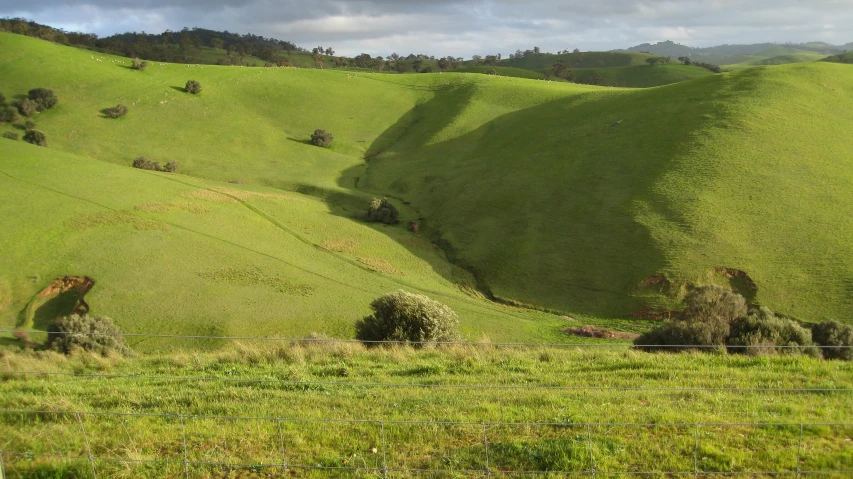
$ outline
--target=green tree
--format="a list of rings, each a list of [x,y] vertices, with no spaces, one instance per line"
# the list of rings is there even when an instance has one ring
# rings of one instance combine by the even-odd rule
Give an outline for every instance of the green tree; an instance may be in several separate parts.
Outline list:
[[[67,354],[77,351],[88,351],[98,353],[105,356],[116,354],[127,356],[133,355],[132,350],[127,345],[119,329],[110,318],[103,316],[75,315],[75,314],[58,319],[49,326],[46,346],[50,349]]]
[[[825,359],[836,359],[853,360],[853,326],[843,324],[837,321],[833,320],[814,325],[812,328],[812,334],[814,341],[823,348],[820,348]]]
[[[186,93],[196,94],[200,93],[202,91],[202,87],[198,81],[194,80],[190,80],[186,83],[185,88]]]
[[[38,130],[29,130],[24,134],[23,140],[29,143],[40,146],[47,146],[46,135],[42,132]]]
[[[423,295],[414,294],[401,290],[379,297],[370,304],[373,314],[356,322],[356,337],[363,341],[400,341],[420,347],[426,343],[443,342],[455,342],[461,340],[458,330],[459,318],[452,309]]]
[[[327,147],[331,145],[334,139],[333,135],[325,130],[321,129],[317,129],[311,136],[311,141],[314,145],[322,147]]]

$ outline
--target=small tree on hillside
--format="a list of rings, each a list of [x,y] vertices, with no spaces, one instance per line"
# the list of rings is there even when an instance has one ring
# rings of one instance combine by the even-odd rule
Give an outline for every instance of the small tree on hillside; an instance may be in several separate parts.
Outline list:
[[[118,354],[125,356],[129,356],[133,354],[132,350],[128,347],[119,329],[110,318],[103,316],[75,315],[58,318],[49,328],[46,346],[50,349],[68,354],[78,350],[95,352],[103,355]]]
[[[36,88],[30,90],[28,93],[28,98],[37,105],[37,111],[41,112],[54,107],[58,102],[58,98],[54,91],[46,88]]]
[[[322,147],[327,147],[331,145],[334,139],[333,135],[329,132],[322,129],[318,129],[311,135],[311,141],[314,145]]]
[[[137,70],[143,70],[148,67],[148,63],[145,61],[143,61],[137,57],[132,60],[131,68]]]
[[[381,222],[385,224],[392,224],[396,223],[400,212],[385,198],[379,199],[374,197],[369,204],[366,216],[366,220],[373,222]]]
[[[202,88],[199,82],[195,80],[190,80],[186,83],[185,90],[187,93],[196,94],[200,93],[202,90]]]
[[[18,111],[15,107],[7,106],[5,107],[0,107],[0,122],[5,122],[10,123],[15,121],[19,118]]]
[[[363,341],[399,341],[421,346],[425,343],[436,342],[453,342],[461,340],[458,330],[459,319],[451,308],[425,296],[400,290],[379,297],[370,304],[373,314],[356,322],[356,337]]]
[[[820,352],[813,347],[812,332],[792,320],[778,315],[766,307],[752,308],[746,316],[737,318],[731,322],[730,335],[727,341],[729,352],[753,355],[782,353],[787,354],[803,353],[814,356],[819,356]]]
[[[29,130],[24,134],[23,140],[29,143],[39,146],[47,146],[46,135],[42,132],[38,130]]]
[[[853,360],[853,326],[843,324],[837,321],[832,320],[814,325],[812,328],[812,334],[814,341],[823,348],[820,348],[825,359],[836,359]]]
[[[128,113],[128,108],[124,105],[120,104],[113,107],[107,108],[102,111],[108,118],[118,118]]]
[[[17,108],[19,113],[24,116],[28,117],[34,115],[37,111],[37,105],[32,101],[28,98],[24,98],[17,103]]]
[[[656,346],[685,346],[682,348],[660,348],[665,350],[688,349],[692,346],[724,346],[729,336],[732,321],[747,314],[746,300],[740,295],[715,285],[708,285],[695,288],[684,298],[685,308],[678,318],[667,322],[641,335],[634,343],[643,349],[654,350]]]

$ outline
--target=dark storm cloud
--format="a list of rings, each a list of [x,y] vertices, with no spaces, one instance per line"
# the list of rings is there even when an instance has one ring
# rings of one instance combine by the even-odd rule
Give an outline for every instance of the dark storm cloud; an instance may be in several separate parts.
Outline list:
[[[511,51],[539,46],[546,52],[565,48],[612,49],[669,39],[685,44],[699,46],[728,43],[824,41],[841,44],[853,41],[853,35],[847,26],[853,24],[853,1],[849,0],[584,0],[547,0],[530,3],[520,0],[371,0],[349,1],[322,0],[310,2],[259,0],[108,0],[95,0],[72,4],[58,0],[35,1],[27,4],[0,0],[0,16],[19,16],[71,30],[89,31],[104,35],[126,31],[160,32],[166,29],[178,30],[185,26],[247,32],[289,40],[306,47],[321,44],[335,47],[340,54],[410,52],[460,56]]]

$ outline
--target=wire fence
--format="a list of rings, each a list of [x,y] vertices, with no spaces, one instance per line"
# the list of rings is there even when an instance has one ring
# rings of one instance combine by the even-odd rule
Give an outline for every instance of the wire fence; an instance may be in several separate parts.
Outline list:
[[[483,422],[327,419],[147,413],[0,409],[2,435],[0,441],[0,479],[27,477],[34,464],[49,462],[62,471],[60,464],[75,466],[77,473],[92,477],[224,477],[237,471],[250,471],[264,477],[280,477],[293,474],[310,477],[563,477],[572,475],[595,476],[781,476],[853,476],[853,423],[617,423]]]
[[[30,335],[76,336],[99,337],[120,337],[126,339],[140,338],[171,339],[186,341],[194,340],[227,341],[237,342],[242,341],[275,342],[303,345],[341,344],[401,346],[459,346],[505,348],[626,348],[633,346],[630,342],[623,341],[571,343],[490,342],[440,341],[420,342],[344,339],[313,337],[300,338],[286,337],[226,336],[204,335],[183,335],[136,333],[111,334],[91,332],[67,332],[14,329],[0,329],[0,334],[24,333]],[[834,345],[830,346],[816,345],[811,346],[795,345],[692,345],[688,344],[682,345],[662,344],[660,345],[641,345],[647,349],[672,349],[676,350],[693,349],[710,349],[757,350],[777,349],[788,350],[811,349],[823,349],[844,350],[853,349],[852,345]]]

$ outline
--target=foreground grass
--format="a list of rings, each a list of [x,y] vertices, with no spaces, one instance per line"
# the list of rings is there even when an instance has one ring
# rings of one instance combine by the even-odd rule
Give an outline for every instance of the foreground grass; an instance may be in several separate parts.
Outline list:
[[[281,473],[282,444],[290,470],[304,477],[327,476],[334,470],[303,468],[388,467],[393,478],[414,476],[394,469],[468,470],[501,472],[548,471],[588,472],[693,471],[709,472],[788,471],[803,470],[852,470],[853,460],[848,450],[853,431],[849,392],[770,391],[761,389],[846,388],[853,382],[853,364],[798,357],[750,357],[702,354],[645,354],[622,349],[506,349],[478,346],[417,350],[405,347],[366,349],[357,344],[239,344],[215,353],[193,352],[123,359],[8,351],[1,353],[0,427],[7,477],[86,477],[91,469],[87,460],[60,460],[39,455],[88,456],[80,425],[85,429],[100,477],[175,477],[183,475],[183,420],[189,462],[245,464],[241,466],[190,464],[190,477],[273,477]],[[844,423],[848,426],[804,426],[801,440],[799,423]],[[71,414],[78,411],[124,413],[130,415]],[[59,375],[14,374],[24,372],[51,372]],[[7,410],[34,410],[42,413],[14,413]],[[469,477],[465,475],[435,474],[439,477]],[[121,464],[122,457],[139,462]],[[366,478],[379,472],[362,471]]]

